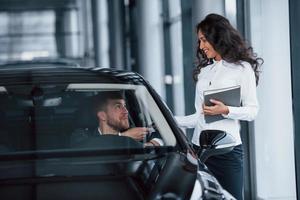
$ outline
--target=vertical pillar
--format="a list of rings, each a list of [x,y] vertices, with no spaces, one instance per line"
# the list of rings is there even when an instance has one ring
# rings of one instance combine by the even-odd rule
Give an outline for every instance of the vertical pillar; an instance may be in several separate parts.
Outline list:
[[[109,45],[108,26],[107,5],[107,1],[105,0],[92,0],[92,13],[93,33],[94,45],[94,49],[95,55],[94,53],[96,67],[110,67],[109,56]]]
[[[65,8],[67,9],[62,9],[56,10],[56,38],[57,48],[58,52],[61,57],[69,57],[74,58],[79,56],[79,33],[79,29],[77,21],[77,14],[75,9],[69,8]]]
[[[289,0],[289,6],[290,14],[289,12],[290,28],[291,59],[292,81],[293,103],[293,109],[294,131],[294,149],[295,153],[296,185],[296,198],[300,200],[300,133],[300,77],[300,56],[299,58],[300,52],[300,40],[299,36],[300,32],[299,22],[300,16],[300,2],[296,0]]]
[[[108,3],[108,7],[109,13],[108,11],[109,19],[109,34],[110,48],[109,53],[110,51],[110,65],[112,68],[123,69],[125,68],[124,53],[125,49],[124,40],[124,30],[125,18],[124,5],[123,1],[115,0],[109,0]]]
[[[87,67],[95,66],[95,61],[93,57],[93,38],[91,14],[91,1],[87,1],[77,0],[77,4],[79,5],[78,15],[80,31],[81,35],[80,36],[80,47],[82,58],[81,62],[82,61],[81,65]]]
[[[248,0],[249,6],[250,37],[252,45],[256,53],[264,59],[264,63],[261,70],[260,81],[257,90],[258,98],[260,106],[260,110],[254,124],[254,143],[256,182],[256,193],[255,199],[298,199],[296,198],[295,165],[295,150],[294,141],[296,136],[294,130],[297,124],[295,120],[295,111],[297,99],[296,90],[292,90],[294,85],[293,78],[296,67],[293,59],[300,56],[291,54],[291,49],[293,53],[295,45],[300,43],[291,43],[290,36],[297,33],[291,31],[296,31],[295,27],[299,27],[299,18],[295,18],[293,23],[289,20],[296,6],[292,1],[278,1],[274,4],[273,0]],[[280,41],[280,49],[278,46],[274,41]],[[286,106],[282,107],[283,103]],[[293,1],[298,3],[300,1]],[[282,170],[284,167],[284,174]]]
[[[170,51],[171,59],[171,63],[173,79],[173,94],[174,110],[174,114],[179,115],[185,115],[185,109],[183,105],[185,105],[184,92],[184,84],[183,80],[184,75],[183,70],[184,72],[183,65],[183,53],[182,55],[183,50],[182,45],[183,47],[182,40],[182,28],[181,5],[180,0],[169,0],[169,7],[170,29],[170,49],[167,49],[167,51]]]
[[[164,73],[164,61],[163,38],[163,30],[162,9],[161,0],[141,0],[137,1],[138,17],[138,39],[139,65],[141,70],[141,74],[146,78],[160,95],[164,98],[165,96]]]

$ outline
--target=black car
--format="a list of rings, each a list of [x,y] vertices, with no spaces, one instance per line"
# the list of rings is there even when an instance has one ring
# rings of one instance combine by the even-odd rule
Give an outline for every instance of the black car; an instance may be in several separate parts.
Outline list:
[[[177,126],[172,114],[151,86],[137,73],[101,68],[57,67],[26,66],[22,67],[10,65],[0,69],[0,199],[56,199],[89,199],[184,199],[234,199],[219,184],[206,167],[197,157],[183,132]],[[98,126],[96,118],[91,106],[93,97],[101,95],[102,91],[122,91],[125,97],[131,127],[151,127],[151,133],[158,134],[163,143],[159,146],[145,146],[146,141],[137,141],[129,137],[113,135],[81,140],[80,145],[71,144],[76,130],[91,131]],[[217,144],[220,138],[214,138],[206,142]]]

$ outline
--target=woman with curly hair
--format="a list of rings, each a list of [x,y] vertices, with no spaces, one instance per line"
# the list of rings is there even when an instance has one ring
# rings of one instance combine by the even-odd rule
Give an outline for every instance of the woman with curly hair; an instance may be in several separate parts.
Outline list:
[[[240,125],[239,120],[243,120],[250,121],[254,120],[258,112],[259,107],[256,94],[256,86],[258,83],[259,73],[258,69],[263,62],[262,58],[257,58],[253,51],[252,47],[248,45],[238,32],[225,17],[217,14],[209,14],[196,27],[198,39],[197,60],[198,60],[193,77],[196,82],[196,86],[195,105],[196,113],[188,116],[176,117],[178,123],[181,127],[190,128],[194,128],[192,140],[195,149],[199,151],[199,139],[201,131],[206,130],[222,130],[232,135],[236,141],[236,145],[231,152],[221,155],[216,155],[208,158],[205,163],[218,180],[223,187],[239,200],[243,199],[243,149],[240,134]],[[204,105],[204,99],[203,92],[206,90],[224,88],[239,85],[241,89],[241,107],[226,106],[223,102],[212,99],[210,100],[213,106]],[[204,115],[219,115],[221,114],[225,119],[209,123],[205,122]]]

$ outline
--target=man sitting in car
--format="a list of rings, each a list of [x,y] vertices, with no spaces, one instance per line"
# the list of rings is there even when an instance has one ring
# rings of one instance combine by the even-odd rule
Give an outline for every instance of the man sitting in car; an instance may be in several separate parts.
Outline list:
[[[149,128],[145,127],[136,127],[130,128],[128,116],[128,111],[126,107],[126,103],[124,98],[122,92],[118,91],[104,91],[106,92],[101,92],[101,94],[95,97],[93,101],[95,113],[98,120],[98,127],[91,133],[87,133],[91,136],[99,136],[107,134],[130,137],[135,140],[140,142],[146,141],[143,146],[159,146],[164,144],[156,132],[149,137]]]

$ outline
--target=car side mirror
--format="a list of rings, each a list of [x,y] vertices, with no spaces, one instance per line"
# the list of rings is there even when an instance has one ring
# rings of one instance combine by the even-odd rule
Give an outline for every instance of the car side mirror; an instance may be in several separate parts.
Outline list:
[[[199,157],[202,162],[205,162],[206,159],[211,156],[214,155],[224,154],[229,152],[235,147],[236,143],[236,141],[234,137],[230,134],[220,130],[205,130],[201,132],[199,140],[200,148]]]

